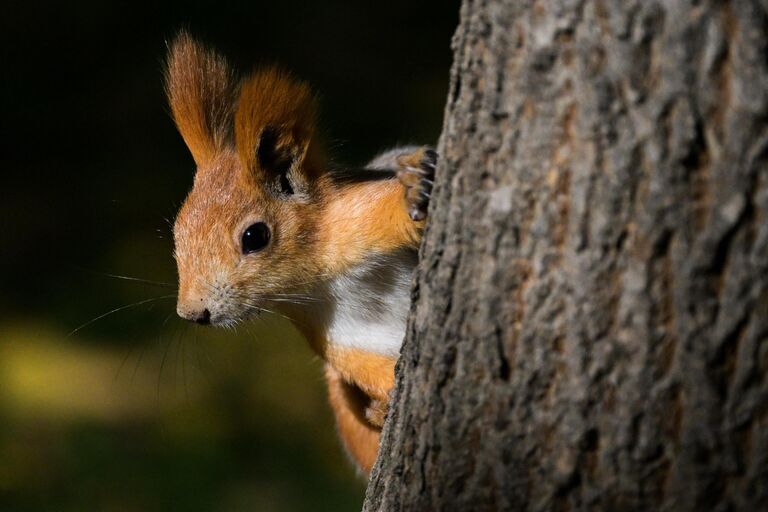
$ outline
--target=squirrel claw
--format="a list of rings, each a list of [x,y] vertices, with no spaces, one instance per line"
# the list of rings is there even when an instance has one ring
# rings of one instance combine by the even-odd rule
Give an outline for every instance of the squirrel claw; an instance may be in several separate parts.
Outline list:
[[[397,176],[405,188],[405,200],[409,217],[414,221],[423,221],[426,217],[434,180],[434,176],[438,155],[432,148],[422,147],[412,153],[401,155],[397,160],[398,165]]]

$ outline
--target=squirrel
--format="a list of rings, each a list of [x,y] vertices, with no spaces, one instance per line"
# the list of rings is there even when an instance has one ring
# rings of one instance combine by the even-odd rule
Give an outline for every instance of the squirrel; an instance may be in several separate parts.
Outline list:
[[[166,91],[173,119],[197,166],[193,185],[174,222],[174,253],[179,275],[177,314],[183,318],[203,325],[230,326],[266,311],[289,318],[324,362],[329,398],[343,445],[359,469],[367,476],[374,463],[394,381],[394,368],[404,336],[410,303],[410,285],[425,222],[437,155],[429,146],[396,148],[381,154],[361,170],[331,167],[316,134],[317,101],[309,86],[278,67],[269,67],[238,77],[223,57],[182,31],[169,46],[166,73]]]

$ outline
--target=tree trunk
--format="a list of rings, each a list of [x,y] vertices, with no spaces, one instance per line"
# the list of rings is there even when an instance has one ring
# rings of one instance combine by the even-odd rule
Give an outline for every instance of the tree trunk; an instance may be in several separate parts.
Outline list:
[[[666,0],[465,0],[453,46],[455,59],[440,151],[441,157],[414,292],[414,305],[397,372],[397,386],[364,510],[582,510],[631,511],[768,510],[768,68],[768,1]]]

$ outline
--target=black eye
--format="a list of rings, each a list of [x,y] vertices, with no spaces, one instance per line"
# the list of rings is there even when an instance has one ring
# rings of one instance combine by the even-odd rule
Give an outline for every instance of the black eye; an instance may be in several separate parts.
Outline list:
[[[250,254],[261,250],[268,245],[270,238],[270,231],[267,225],[262,222],[258,222],[249,226],[244,232],[242,236],[242,250],[243,254]]]

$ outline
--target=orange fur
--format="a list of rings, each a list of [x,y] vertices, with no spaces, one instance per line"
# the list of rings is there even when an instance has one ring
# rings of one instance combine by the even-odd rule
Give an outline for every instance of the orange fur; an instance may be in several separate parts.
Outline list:
[[[224,145],[231,136],[231,118],[233,111],[237,85],[230,69],[223,57],[199,45],[187,34],[183,32],[175,40],[169,54],[166,70],[166,91],[175,122],[197,165],[203,165],[209,162]]]
[[[330,400],[345,447],[363,470],[368,473],[375,459],[380,431],[394,379],[394,359],[361,350],[340,348],[324,337],[323,330],[301,306],[278,300],[277,296],[306,293],[314,286],[377,255],[405,247],[417,248],[423,223],[411,221],[404,204],[405,187],[397,180],[374,181],[341,186],[334,182],[326,171],[323,152],[315,137],[316,102],[308,86],[272,67],[237,81],[223,58],[199,45],[183,33],[170,48],[167,76],[167,92],[176,123],[197,164],[194,186],[178,214],[174,228],[175,252],[179,273],[178,314],[191,319],[191,312],[207,304],[212,324],[229,324],[249,317],[260,310],[277,309],[295,321],[317,353],[325,359]],[[253,222],[263,222],[271,228],[271,243],[258,253],[244,255],[241,250],[241,233]],[[285,159],[284,175],[279,176],[258,157],[266,130],[273,130],[272,149]],[[279,187],[291,186],[290,199]]]
[[[325,261],[325,266],[335,272],[340,272],[353,265],[360,263],[372,254],[383,253],[405,247],[418,247],[423,224],[411,220],[404,205],[405,190],[398,180],[390,180],[352,185],[340,190],[330,198],[327,205],[323,210],[318,224],[319,242],[323,248],[322,255]]]
[[[394,367],[396,360],[388,357],[356,349],[328,346],[323,357],[341,376],[344,380],[357,386],[373,399],[385,401],[389,399],[389,393],[394,385]]]
[[[279,129],[280,137],[276,144],[296,153],[297,160],[303,162],[303,173],[314,175],[318,170],[320,155],[318,145],[314,137],[317,108],[315,98],[307,84],[292,78],[290,74],[278,68],[271,67],[253,73],[244,80],[241,86],[235,119],[235,128],[236,142],[241,160],[247,168],[256,168],[254,145],[265,127],[274,126]]]
[[[364,410],[367,399],[358,389],[346,382],[332,366],[328,363],[325,376],[328,385],[329,401],[333,410],[339,434],[349,455],[356,461],[361,471],[368,475],[373,465],[377,455],[380,438],[380,429],[370,424],[365,418]]]

